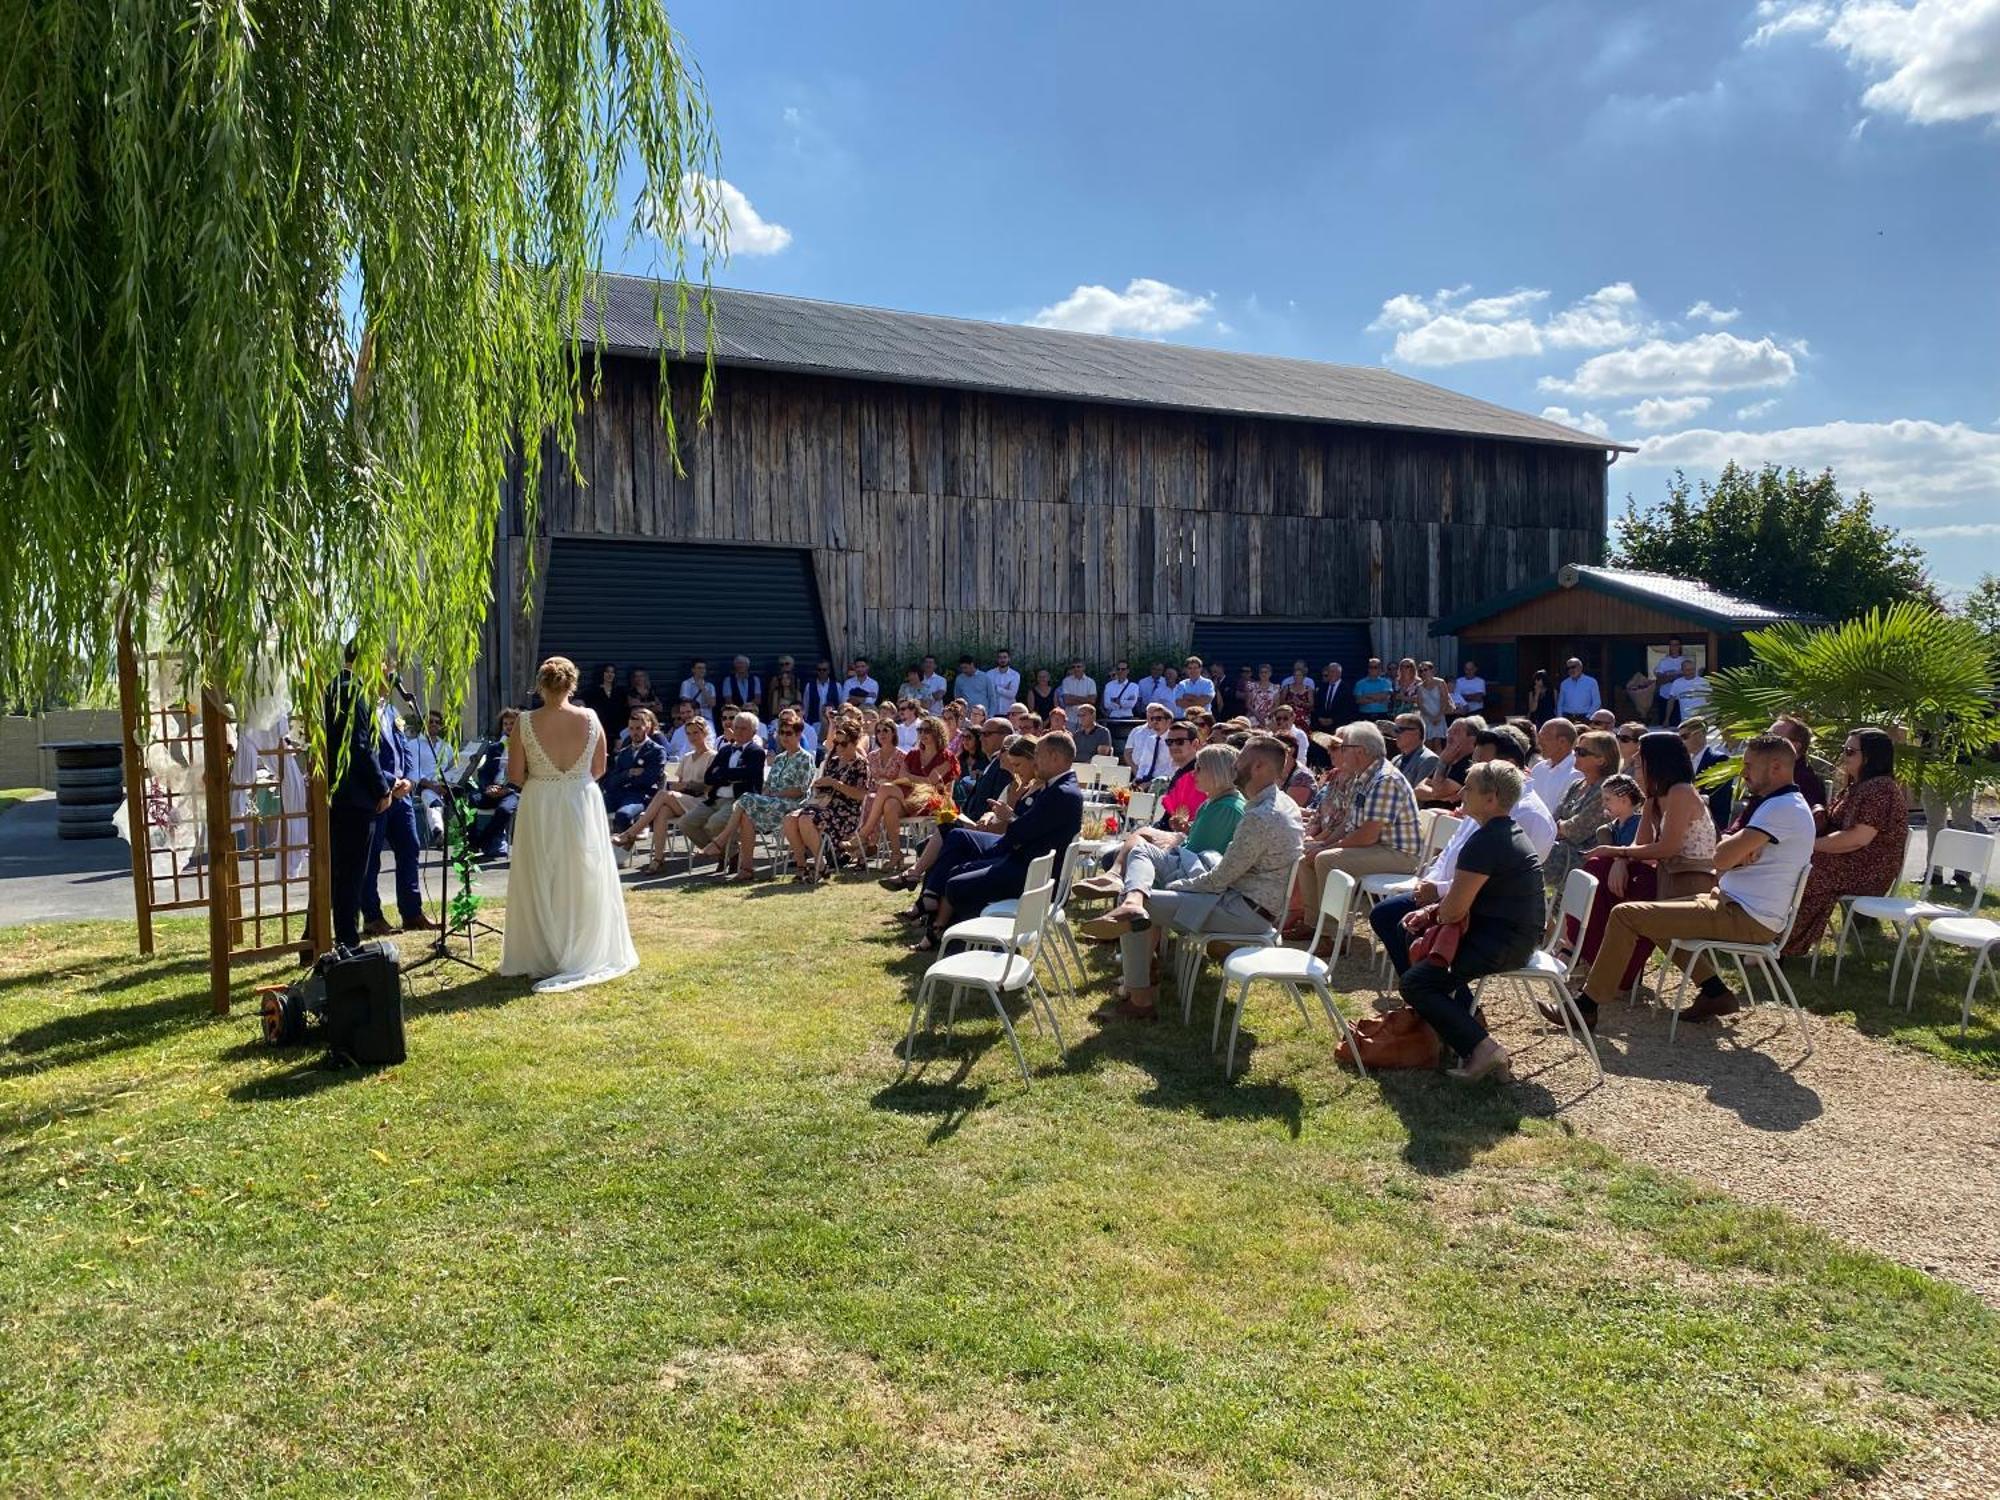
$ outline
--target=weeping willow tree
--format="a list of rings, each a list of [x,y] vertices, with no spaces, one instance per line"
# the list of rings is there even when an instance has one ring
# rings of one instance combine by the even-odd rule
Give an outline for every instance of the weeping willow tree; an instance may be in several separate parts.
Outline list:
[[[19,0],[0,23],[0,657],[0,699],[34,699],[51,681],[103,680],[122,610],[148,645],[184,649],[194,679],[251,692],[273,670],[322,678],[349,633],[420,659],[447,695],[467,681],[490,591],[491,542],[510,453],[525,464],[530,498],[547,431],[567,463],[588,368],[580,347],[608,234],[656,233],[674,294],[655,300],[665,340],[684,352],[693,279],[700,300],[723,239],[714,135],[703,89],[659,0],[428,0],[351,4],[319,0]]]

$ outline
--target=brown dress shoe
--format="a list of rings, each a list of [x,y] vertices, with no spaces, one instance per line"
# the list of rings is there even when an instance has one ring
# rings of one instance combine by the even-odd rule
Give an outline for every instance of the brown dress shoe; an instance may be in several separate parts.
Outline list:
[[[1736,1013],[1741,1009],[1741,1003],[1734,993],[1726,992],[1716,996],[1697,995],[1691,1003],[1680,1011],[1679,1017],[1682,1022],[1704,1022]]]
[[[392,926],[384,918],[373,918],[366,922],[362,929],[362,936],[371,938],[392,936],[399,930]]]

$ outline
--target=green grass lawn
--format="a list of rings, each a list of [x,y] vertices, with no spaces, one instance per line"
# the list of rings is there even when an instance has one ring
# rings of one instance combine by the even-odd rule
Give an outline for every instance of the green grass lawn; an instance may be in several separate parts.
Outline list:
[[[200,927],[168,923],[164,957],[142,963],[117,925],[0,931],[0,1493],[55,1494],[1371,1495],[1686,1497],[1819,1494],[1879,1465],[1939,1410],[2000,1418],[2000,1320],[1969,1296],[1796,1224],[1636,1168],[1520,1109],[1521,1092],[1424,1076],[1356,1083],[1281,999],[1253,1010],[1249,1074],[1225,1085],[1202,1029],[1097,1030],[1076,1015],[1067,1068],[1046,1038],[1027,1042],[1038,1076],[1024,1088],[994,1024],[976,1020],[907,1077],[896,1060],[913,963],[889,942],[875,888],[646,892],[631,901],[645,968],[603,989],[536,998],[522,984],[481,978],[416,1003],[407,1065],[380,1073],[327,1072],[252,1045],[253,1022],[204,1015]]]

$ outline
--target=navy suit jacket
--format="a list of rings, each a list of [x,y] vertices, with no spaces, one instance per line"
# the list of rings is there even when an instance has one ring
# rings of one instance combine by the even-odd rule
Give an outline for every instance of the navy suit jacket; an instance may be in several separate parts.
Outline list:
[[[665,752],[655,739],[648,737],[635,746],[629,745],[615,754],[598,784],[611,809],[636,801],[645,802],[658,790],[663,779]]]
[[[374,693],[364,689],[351,671],[344,670],[328,689],[324,701],[325,737],[331,764],[328,769],[337,776],[330,789],[330,802],[337,807],[364,808],[372,814],[383,796],[388,795],[398,773],[393,747],[389,747],[389,760],[384,758],[386,739],[380,732],[377,716],[378,704]]]
[[[765,764],[765,750],[754,740],[740,748],[734,759],[735,763],[730,765],[732,745],[727,742],[719,749],[711,762],[704,779],[712,794],[725,786],[732,787],[734,796],[762,790]]]
[[[1025,864],[1043,853],[1063,851],[1080,833],[1084,812],[1084,800],[1073,771],[1066,771],[1047,785],[1022,799],[995,852]]]

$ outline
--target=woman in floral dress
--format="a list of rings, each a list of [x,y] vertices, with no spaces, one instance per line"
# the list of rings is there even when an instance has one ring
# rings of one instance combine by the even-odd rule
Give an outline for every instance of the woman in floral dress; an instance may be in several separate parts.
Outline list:
[[[1878,896],[1887,894],[1901,876],[1908,833],[1908,796],[1894,776],[1894,743],[1883,730],[1864,726],[1848,733],[1840,762],[1844,789],[1827,812],[1827,831],[1817,839],[1798,917],[1784,952],[1787,957],[1810,953],[1820,940],[1830,916],[1842,896]]]
[[[837,723],[830,734],[828,759],[809,789],[810,797],[804,806],[784,815],[784,833],[799,870],[798,882],[815,886],[824,876],[822,849],[838,846],[852,838],[859,824],[868,778],[868,763],[861,751],[860,733],[851,723]]]
[[[1312,723],[1317,693],[1317,685],[1312,678],[1304,660],[1294,660],[1291,676],[1280,683],[1280,701],[1290,704],[1293,710],[1294,722],[1303,729]]]
[[[1272,712],[1280,698],[1280,688],[1273,678],[1273,669],[1270,663],[1263,663],[1258,667],[1255,679],[1243,689],[1244,711],[1255,728],[1265,729],[1270,725]]]
[[[814,756],[801,748],[801,720],[789,710],[777,727],[778,751],[766,764],[763,792],[743,794],[734,799],[729,818],[716,842],[726,848],[733,838],[738,846],[736,872],[727,879],[739,883],[754,879],[755,843],[757,834],[779,831],[786,814],[800,808],[815,772]]]

